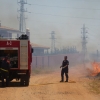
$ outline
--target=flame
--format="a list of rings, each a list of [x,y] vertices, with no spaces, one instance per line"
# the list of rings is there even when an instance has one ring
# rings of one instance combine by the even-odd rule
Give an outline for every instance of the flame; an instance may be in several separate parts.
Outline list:
[[[99,72],[100,74],[100,63],[94,62],[92,64],[93,69],[91,75],[94,76],[96,76]]]

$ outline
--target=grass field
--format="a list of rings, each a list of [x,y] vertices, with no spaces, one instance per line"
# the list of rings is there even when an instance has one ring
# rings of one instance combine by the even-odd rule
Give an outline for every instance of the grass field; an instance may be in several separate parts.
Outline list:
[[[98,94],[100,94],[100,78],[98,79],[93,80],[91,83],[89,83],[91,93],[92,92]]]

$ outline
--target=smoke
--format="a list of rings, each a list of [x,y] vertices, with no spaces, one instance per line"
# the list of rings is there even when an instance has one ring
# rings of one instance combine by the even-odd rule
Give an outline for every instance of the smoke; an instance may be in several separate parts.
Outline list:
[[[29,0],[29,3],[32,4],[36,4],[38,5],[34,5],[28,6],[29,12],[33,12],[35,13],[28,14],[28,19],[25,21],[27,22],[26,25],[30,30],[31,34],[31,41],[42,45],[49,46],[50,48],[51,44],[51,39],[50,41],[51,34],[50,36],[51,31],[55,31],[56,35],[54,36],[57,38],[56,41],[56,46],[57,48],[70,47],[76,46],[79,51],[81,51],[82,46],[81,45],[81,29],[84,23],[85,25],[86,23],[86,27],[88,27],[88,32],[92,34],[97,34],[92,42],[91,37],[90,40],[88,42],[87,46],[87,50],[90,52],[92,52],[98,49],[98,47],[96,39],[99,35],[99,32],[100,30],[98,26],[91,27],[91,25],[96,24],[94,25],[99,25],[99,21],[95,19],[98,19],[100,15],[100,13],[94,9],[99,9],[99,3],[97,2],[90,1],[88,2],[87,0],[83,1],[69,1],[71,0],[64,1],[58,0],[52,1],[54,0],[48,1],[40,1],[42,0],[37,1],[33,0]],[[17,29],[19,28],[19,22],[17,18],[18,14],[17,9],[20,7],[18,6],[16,0],[9,0],[11,1],[5,0],[0,0],[0,19],[3,26],[6,26]],[[40,4],[43,5],[48,5],[46,6],[39,6]],[[52,16],[54,15],[60,15],[58,16]],[[37,13],[41,13],[42,14],[37,14]],[[53,4],[54,7],[52,7]],[[51,8],[50,6],[51,5]],[[67,17],[64,17],[65,16]],[[93,32],[90,32],[91,31]]]
[[[16,7],[17,3],[16,0],[14,0],[16,1],[12,0],[12,2],[10,1],[0,0],[0,12],[1,14],[0,15],[1,25],[4,26],[13,28],[18,29],[18,23],[19,23],[17,19],[17,5]]]

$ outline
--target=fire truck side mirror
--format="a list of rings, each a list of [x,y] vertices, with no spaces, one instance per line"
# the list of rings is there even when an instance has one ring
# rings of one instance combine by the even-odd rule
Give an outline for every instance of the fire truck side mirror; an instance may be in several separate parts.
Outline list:
[[[34,49],[32,47],[31,50],[32,54],[34,51]]]

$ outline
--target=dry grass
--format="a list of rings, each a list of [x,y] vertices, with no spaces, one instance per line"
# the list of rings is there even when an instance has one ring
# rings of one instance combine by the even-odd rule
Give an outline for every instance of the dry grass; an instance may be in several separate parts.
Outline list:
[[[32,75],[41,74],[47,74],[51,73],[55,71],[55,68],[51,68],[45,67],[41,68],[43,67],[40,67],[32,69]]]
[[[90,83],[89,84],[91,93],[92,92],[98,94],[100,94],[100,79],[96,79],[94,80]]]

